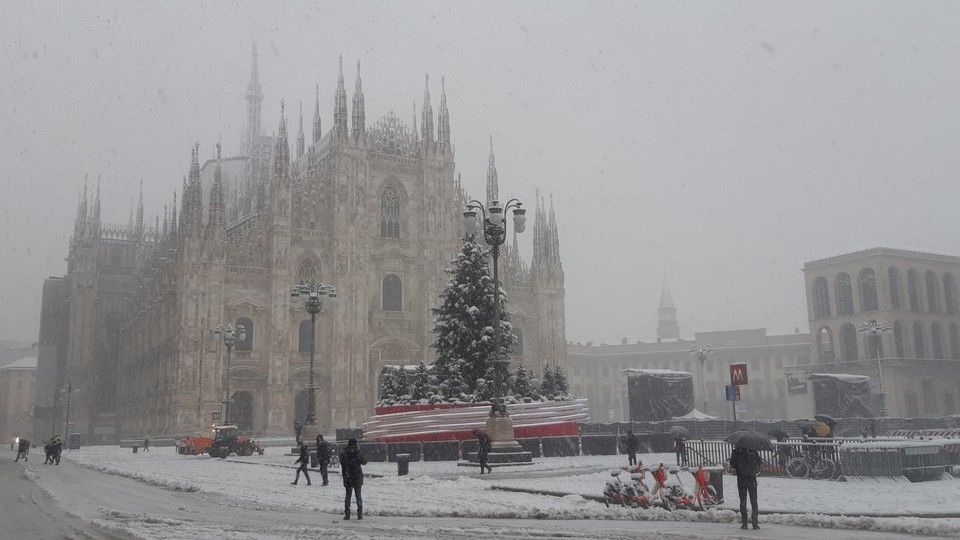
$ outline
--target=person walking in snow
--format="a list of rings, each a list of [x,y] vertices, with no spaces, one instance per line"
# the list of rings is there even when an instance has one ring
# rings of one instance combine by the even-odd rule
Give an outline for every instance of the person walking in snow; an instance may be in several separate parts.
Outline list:
[[[316,440],[318,464],[320,469],[320,473],[322,478],[322,486],[328,486],[328,467],[331,456],[331,451],[329,445],[324,440],[322,435],[318,433]]]
[[[52,457],[53,451],[53,446],[52,442],[43,441],[44,445],[43,446],[45,455],[45,459],[44,464],[50,464],[54,462]]]
[[[676,462],[678,466],[687,466],[687,452],[685,440],[682,436],[675,437],[675,446]]]
[[[741,523],[741,529],[747,529],[747,497],[749,496],[752,514],[751,520],[754,530],[759,529],[758,522],[757,476],[761,469],[762,459],[756,450],[738,447],[733,450],[730,459],[730,465],[737,477],[737,486],[740,503]]]
[[[361,453],[356,438],[351,438],[348,442],[347,446],[340,455],[340,463],[343,482],[345,490],[344,511],[344,520],[349,520],[351,513],[351,493],[355,494],[357,506],[357,520],[363,520],[363,508],[361,490],[363,482],[363,474],[362,465],[366,465],[367,461]]]
[[[16,463],[22,457],[24,461],[28,461],[28,456],[30,445],[30,441],[24,438],[20,438],[18,445],[18,449],[15,461]]]
[[[52,457],[50,462],[56,465],[59,465],[63,446],[62,440],[59,435],[55,435],[51,441]]]
[[[492,472],[492,468],[488,464],[488,456],[492,445],[490,437],[485,433],[479,430],[475,430],[474,432],[478,439],[478,447],[477,456],[480,467],[480,474],[484,474],[484,469],[486,469],[488,474]]]
[[[294,465],[299,464],[296,474],[295,480],[290,484],[296,486],[298,483],[301,472],[302,472],[306,480],[308,486],[312,485],[307,468],[310,460],[309,448],[302,441],[299,446],[299,456]]]
[[[143,442],[143,445],[144,451],[150,452],[149,447],[150,443],[149,438],[145,438]]]
[[[626,438],[626,450],[628,454],[628,465],[633,466],[637,465],[637,457],[636,457],[638,446],[638,442],[636,436],[632,430],[628,430]]]

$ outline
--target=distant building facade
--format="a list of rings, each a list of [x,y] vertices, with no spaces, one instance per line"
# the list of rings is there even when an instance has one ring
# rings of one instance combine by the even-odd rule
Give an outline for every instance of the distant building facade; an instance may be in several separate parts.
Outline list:
[[[572,392],[589,398],[592,422],[626,421],[630,418],[624,369],[667,369],[690,372],[694,378],[695,407],[702,412],[721,418],[732,417],[731,403],[725,400],[725,385],[729,383],[729,367],[731,363],[746,362],[748,366],[749,384],[741,388],[742,401],[738,403],[737,418],[781,418],[787,415],[784,367],[809,363],[810,339],[808,334],[767,335],[766,329],[754,329],[695,333],[692,340],[680,339],[675,307],[665,282],[658,308],[658,342],[611,345],[568,344],[566,368]],[[693,350],[702,346],[710,348],[702,368]]]
[[[845,373],[871,376],[874,391],[879,393],[880,379],[877,358],[881,358],[886,413],[891,416],[909,417],[950,415],[960,413],[960,293],[957,280],[960,276],[960,257],[886,248],[874,248],[809,262],[803,268],[811,333],[811,366],[789,370],[798,377],[811,372]],[[863,324],[872,320],[888,323],[889,329],[879,340],[859,331]]]
[[[372,412],[382,365],[433,362],[432,310],[449,278],[444,269],[458,251],[466,196],[456,173],[446,95],[442,85],[437,115],[425,88],[419,121],[407,124],[391,113],[368,126],[359,63],[350,109],[341,69],[334,99],[333,122],[324,131],[316,96],[311,138],[304,134],[302,110],[295,140],[289,134],[283,112],[275,136],[264,135],[260,113],[263,99],[255,50],[246,95],[246,121],[238,155],[224,158],[218,144],[215,158],[202,163],[195,147],[180,195],[152,226],[145,221],[142,198],[125,227],[102,224],[99,193],[81,198],[69,253],[64,295],[69,301],[64,341],[65,368],[56,380],[76,387],[70,422],[87,437],[181,434],[207,429],[223,400],[226,377],[230,377],[232,421],[254,432],[287,433],[306,416],[311,317],[290,296],[291,287],[299,281],[324,281],[337,287],[339,307],[318,314],[316,338],[317,420],[325,427],[358,426]],[[555,211],[537,199],[533,228],[533,258],[527,263],[520,258],[516,239],[501,251],[502,277],[519,340],[514,359],[534,369],[563,361],[565,353],[564,284]],[[210,331],[218,324],[244,325],[247,337],[235,345],[230,373],[226,373],[226,350]],[[487,175],[487,197],[499,198],[496,164],[491,146]]]
[[[37,357],[24,357],[0,368],[0,440],[4,444],[9,445],[13,438],[19,436],[31,438],[33,433],[33,419],[32,415],[34,387],[36,378]]]

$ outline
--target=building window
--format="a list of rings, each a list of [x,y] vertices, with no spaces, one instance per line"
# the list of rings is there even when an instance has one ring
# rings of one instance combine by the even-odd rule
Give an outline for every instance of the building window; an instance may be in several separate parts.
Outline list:
[[[239,351],[252,351],[252,347],[254,339],[254,325],[251,319],[245,317],[241,317],[236,322],[236,327],[238,328],[242,325],[245,332],[245,336],[243,340],[236,340],[235,350]]]
[[[921,321],[915,321],[913,325],[914,348],[915,358],[925,358],[925,350],[923,336],[923,329]]]
[[[938,322],[933,322],[931,326],[931,345],[934,359],[944,359],[944,351],[942,337],[942,325]]]
[[[400,194],[395,186],[387,185],[381,194],[381,236],[387,238],[400,238]]]
[[[817,342],[818,358],[820,363],[831,363],[835,361],[832,332],[829,327],[822,327],[818,332]]]
[[[943,275],[943,283],[944,303],[947,314],[957,314],[958,310],[957,308],[956,285],[954,277],[952,273],[948,272]]]
[[[896,354],[898,358],[904,358],[903,332],[901,323],[899,321],[895,321],[893,328]]]
[[[859,360],[859,356],[856,330],[852,324],[848,323],[842,325],[840,331],[840,342],[843,359],[845,361],[855,361]]]
[[[952,359],[960,359],[960,329],[956,323],[952,323],[949,330],[950,348],[950,354]]]
[[[813,286],[814,308],[814,319],[824,319],[830,317],[830,311],[829,288],[826,278],[822,277],[818,277],[814,282]]]
[[[875,272],[870,268],[863,268],[859,275],[859,283],[861,299],[861,310],[865,312],[879,310]]]
[[[940,309],[939,300],[940,296],[939,291],[939,281],[936,275],[932,270],[928,270],[925,274],[926,288],[929,313],[939,313]]]
[[[393,274],[388,274],[383,278],[382,285],[382,311],[402,311],[402,283],[399,277]]]
[[[839,316],[853,315],[854,311],[851,280],[850,275],[844,272],[836,276],[835,286],[837,298],[837,311]]]
[[[311,320],[302,320],[299,325],[299,330],[298,351],[301,353],[310,353],[311,343],[313,338]]]
[[[920,292],[919,273],[914,269],[909,269],[907,275],[908,298],[911,311],[918,312],[921,310],[920,305]]]
[[[317,278],[316,266],[311,258],[305,258],[300,261],[298,272],[298,282],[303,283],[312,283],[316,282]]]
[[[900,309],[901,306],[900,299],[901,277],[898,268],[894,267],[890,267],[888,271],[890,294],[891,309]]]

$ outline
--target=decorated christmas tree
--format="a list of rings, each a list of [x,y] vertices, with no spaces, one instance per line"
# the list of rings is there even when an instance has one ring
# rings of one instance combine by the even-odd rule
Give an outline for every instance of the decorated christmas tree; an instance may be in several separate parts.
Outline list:
[[[446,270],[452,276],[441,296],[441,305],[434,309],[434,332],[436,339],[433,345],[438,354],[434,367],[439,386],[448,401],[468,399],[477,391],[477,381],[483,378],[486,385],[491,385],[493,381],[487,378],[489,366],[497,359],[505,360],[509,358],[509,352],[516,338],[511,332],[508,313],[504,308],[506,298],[504,292],[495,286],[489,271],[486,254],[474,240],[472,234],[464,237],[461,251]],[[495,292],[500,295],[501,303],[498,320],[495,320]],[[501,368],[502,380],[506,380],[506,363],[496,363]],[[499,340],[495,339],[494,326],[499,326]]]

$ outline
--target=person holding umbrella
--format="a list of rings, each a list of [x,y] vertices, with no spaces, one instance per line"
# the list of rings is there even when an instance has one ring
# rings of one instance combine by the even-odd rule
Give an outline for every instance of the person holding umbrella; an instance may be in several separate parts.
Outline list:
[[[741,529],[747,530],[747,499],[749,495],[751,507],[751,522],[754,530],[758,530],[757,476],[760,472],[762,463],[758,450],[771,449],[772,445],[769,440],[759,433],[744,431],[738,431],[727,437],[726,441],[732,444],[734,448],[729,460],[731,468],[737,477],[737,486],[740,503],[741,523]]]

